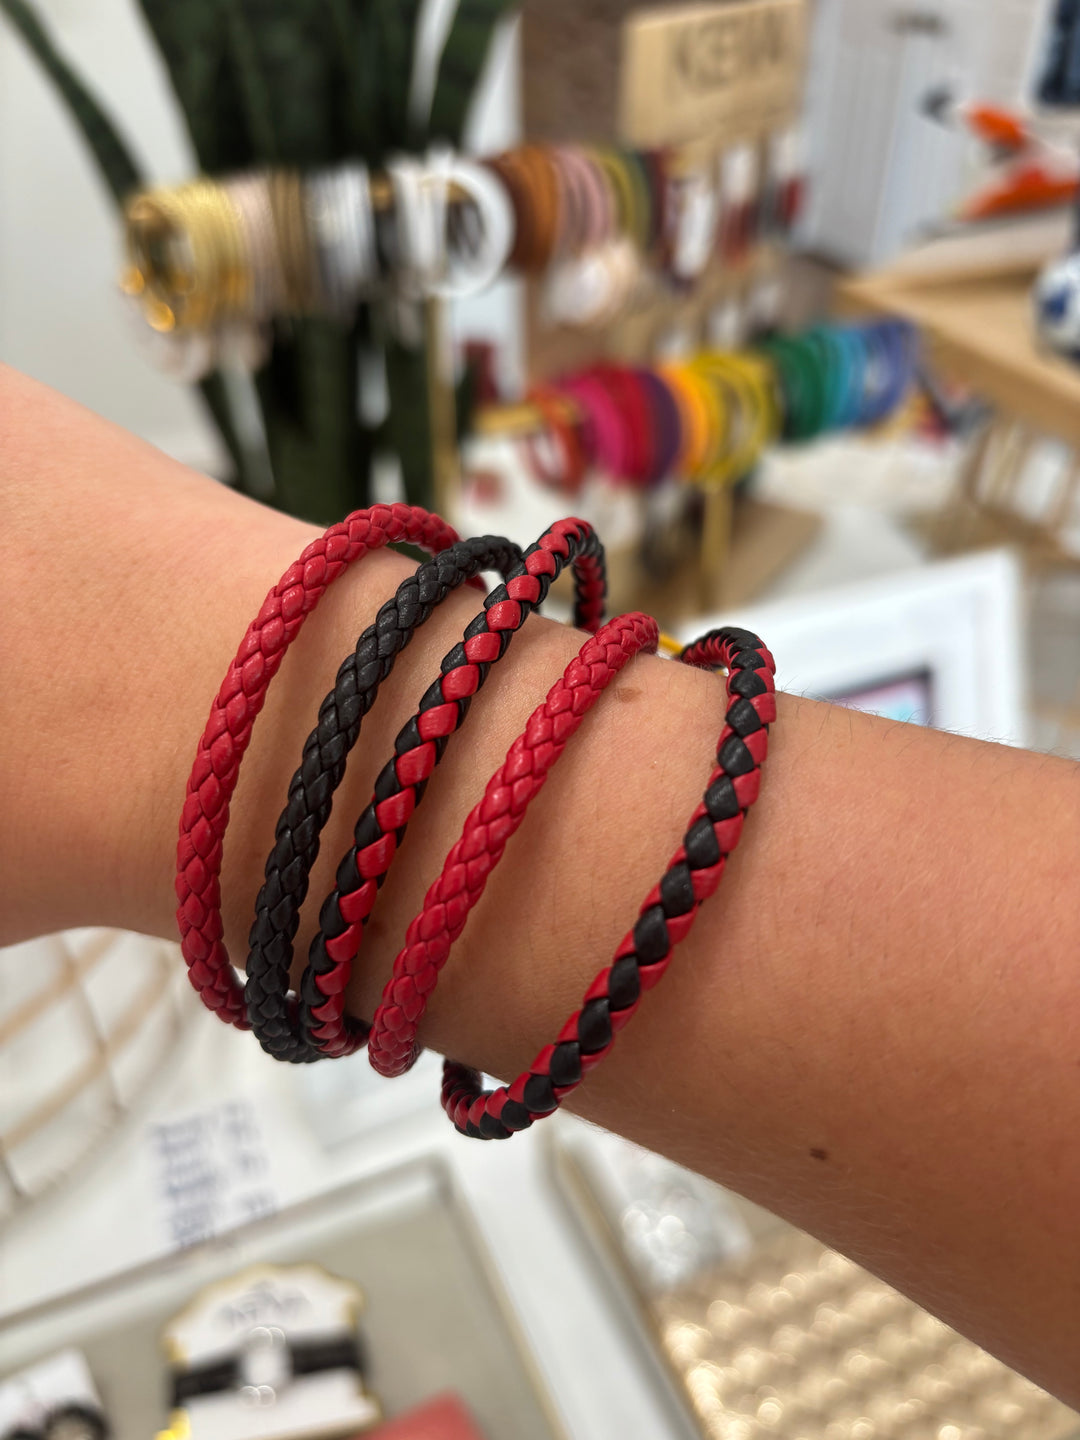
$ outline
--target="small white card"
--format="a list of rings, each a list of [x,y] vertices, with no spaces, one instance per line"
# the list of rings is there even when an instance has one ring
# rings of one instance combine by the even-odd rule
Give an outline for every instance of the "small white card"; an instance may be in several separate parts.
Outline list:
[[[184,1248],[251,1221],[277,1212],[278,1200],[270,1172],[270,1157],[254,1105],[246,1099],[232,1099],[213,1107],[148,1126],[148,1138],[154,1174],[153,1186],[159,1199],[167,1238],[173,1247]]]

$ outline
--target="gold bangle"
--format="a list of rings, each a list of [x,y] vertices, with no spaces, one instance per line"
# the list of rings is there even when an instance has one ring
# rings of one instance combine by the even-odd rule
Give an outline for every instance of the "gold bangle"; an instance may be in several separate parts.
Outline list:
[[[190,236],[186,234],[183,209],[172,191],[161,189],[142,193],[129,202],[126,211],[126,238],[130,269],[141,283],[131,287],[137,289],[151,324],[157,329],[167,331],[180,325],[196,282],[197,263]]]
[[[202,231],[202,241],[209,255],[212,268],[208,277],[208,308],[212,320],[223,314],[230,316],[250,312],[251,273],[241,216],[224,187],[211,179],[201,178],[190,183],[186,198],[193,227]]]
[[[141,278],[145,303],[150,302],[149,317],[157,328],[208,328],[223,314],[242,313],[250,305],[251,279],[241,217],[226,192],[215,182],[202,177],[171,190],[162,187],[136,196],[126,211],[128,248],[132,267]]]
[[[301,178],[296,171],[273,171],[268,178],[268,193],[280,257],[286,310],[297,315],[310,313],[315,307],[317,297],[314,279],[314,258]]]

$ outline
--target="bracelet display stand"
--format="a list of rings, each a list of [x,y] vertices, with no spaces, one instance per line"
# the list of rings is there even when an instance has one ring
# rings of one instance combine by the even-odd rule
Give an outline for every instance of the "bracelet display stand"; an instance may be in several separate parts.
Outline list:
[[[724,148],[745,144],[761,174],[772,142],[796,123],[801,113],[809,23],[806,0],[741,0],[723,7],[687,6],[642,10],[620,0],[583,8],[569,0],[554,0],[541,10],[529,10],[523,20],[524,127],[537,140],[565,141],[578,135],[617,134],[622,142],[639,147],[677,145],[688,164],[716,162]],[[819,527],[815,517],[736,496],[726,487],[705,491],[705,514],[696,548],[680,569],[694,572],[660,588],[645,575],[634,551],[609,553],[613,592],[620,602],[645,605],[665,620],[742,603],[762,587],[749,577],[761,574],[757,561],[768,552],[774,573],[794,561],[813,540]],[[677,336],[688,349],[708,343],[710,322],[726,310],[745,313],[759,290],[778,283],[786,261],[785,248],[763,239],[733,264],[717,257],[681,297],[665,289],[649,306],[620,318],[600,334],[544,325],[539,287],[530,285],[527,300],[527,369],[530,382],[587,364],[598,354],[624,362],[648,362],[664,340]],[[727,57],[711,73],[707,65],[693,77],[662,75],[660,55],[679,56],[688,53]],[[762,60],[759,69],[730,63],[740,52],[741,36]],[[675,26],[723,25],[723,36],[699,36],[675,31]]]

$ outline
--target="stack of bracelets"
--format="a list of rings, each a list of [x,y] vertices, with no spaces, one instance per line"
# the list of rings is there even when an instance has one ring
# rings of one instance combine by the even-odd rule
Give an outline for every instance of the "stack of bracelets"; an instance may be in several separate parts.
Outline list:
[[[655,366],[602,363],[546,382],[529,393],[540,424],[521,441],[526,465],[538,483],[566,494],[576,493],[594,469],[633,488],[646,489],[671,477],[710,488],[736,483],[752,472],[766,446],[781,440],[801,443],[819,435],[878,425],[895,412],[909,394],[915,377],[918,356],[915,331],[903,321],[886,320],[855,324],[822,324],[799,334],[773,335],[744,350],[706,351]]]
[[[631,658],[661,645],[656,621],[636,612],[604,623],[605,573],[602,545],[586,521],[559,520],[525,551],[496,536],[460,541],[448,523],[416,507],[399,504],[358,511],[311,543],[271,590],[242,641],[213,703],[188,783],[177,854],[178,923],[190,980],[206,1005],[228,1024],[253,1031],[268,1054],[293,1064],[347,1055],[366,1043],[374,1069],[391,1077],[407,1072],[418,1058],[417,1029],[444,964],[510,838],[584,716]],[[731,628],[712,632],[677,652],[682,664],[727,672],[727,707],[708,786],[663,877],[643,902],[633,926],[558,1035],[510,1085],[485,1091],[476,1071],[446,1060],[441,1102],[459,1132],[479,1139],[504,1139],[554,1111],[607,1054],[648,990],[659,982],[704,900],[715,890],[758,791],[775,705],[773,657],[754,634]],[[345,992],[378,894],[432,773],[490,671],[567,566],[575,583],[574,624],[588,634],[580,652],[531,717],[467,818],[407,933],[370,1027],[345,1013]],[[412,543],[431,555],[383,606],[342,664],[293,776],[255,907],[244,985],[222,942],[220,871],[231,800],[254,722],[287,649],[330,584],[370,550],[393,543]],[[294,936],[332,801],[365,716],[400,652],[448,594],[492,569],[503,575],[398,734],[320,912],[320,925],[297,993],[289,989]]]
[[[675,262],[687,224],[688,194],[693,185],[675,153],[596,146],[532,144],[480,161],[436,148],[425,157],[391,156],[377,177],[358,161],[309,172],[269,168],[141,190],[128,200],[125,212],[130,268],[126,281],[155,329],[206,328],[223,321],[265,321],[280,315],[323,314],[345,321],[391,278],[425,295],[463,295],[486,287],[505,266],[537,276],[569,260],[588,256],[605,268],[625,252],[679,283],[693,277]],[[797,220],[802,194],[801,178],[779,151],[760,166],[744,198],[724,200],[721,162],[695,169],[692,180],[711,198],[714,220],[695,267],[699,272],[711,258],[735,265],[760,242],[784,240]]]

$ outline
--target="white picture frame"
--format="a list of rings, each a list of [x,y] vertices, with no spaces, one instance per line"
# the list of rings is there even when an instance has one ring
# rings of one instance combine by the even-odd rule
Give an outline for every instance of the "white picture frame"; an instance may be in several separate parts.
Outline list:
[[[1020,565],[1012,550],[1000,549],[944,561],[823,592],[778,601],[755,603],[679,627],[684,641],[724,623],[747,627],[763,638],[777,660],[779,689],[814,698],[835,700],[881,713],[869,692],[921,685],[929,694],[928,723],[940,730],[1017,746],[1027,745],[1027,679],[1023,653],[1023,596]]]

